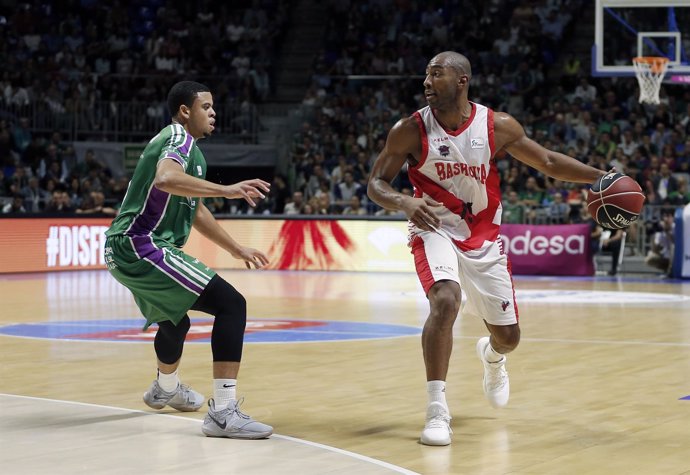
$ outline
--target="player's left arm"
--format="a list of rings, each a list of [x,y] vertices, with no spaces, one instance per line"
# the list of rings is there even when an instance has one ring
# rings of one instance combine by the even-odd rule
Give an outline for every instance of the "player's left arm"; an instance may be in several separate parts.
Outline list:
[[[228,252],[237,259],[241,259],[245,261],[245,265],[250,269],[252,264],[257,268],[261,268],[269,263],[268,257],[262,252],[258,250],[240,245],[223,229],[208,208],[202,202],[197,209],[195,218],[193,222],[193,228],[200,232],[204,236]]]
[[[494,113],[494,126],[496,151],[504,149],[518,160],[538,170],[546,175],[563,181],[583,183],[592,183],[599,177],[607,173],[585,164],[569,156],[545,148],[528,137],[520,123],[507,113]]]

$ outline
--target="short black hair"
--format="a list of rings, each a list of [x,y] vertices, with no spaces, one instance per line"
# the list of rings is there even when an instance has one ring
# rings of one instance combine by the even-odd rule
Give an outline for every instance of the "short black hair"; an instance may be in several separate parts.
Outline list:
[[[173,85],[168,94],[167,101],[169,112],[173,118],[176,116],[181,105],[186,105],[187,107],[191,107],[199,92],[210,92],[209,88],[203,84],[193,81],[182,81]]]

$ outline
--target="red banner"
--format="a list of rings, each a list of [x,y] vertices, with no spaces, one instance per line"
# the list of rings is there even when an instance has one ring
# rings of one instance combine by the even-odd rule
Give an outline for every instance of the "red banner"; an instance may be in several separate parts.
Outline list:
[[[523,275],[594,275],[593,258],[590,245],[590,227],[586,224],[564,225],[529,225],[503,224],[501,228],[501,237],[503,241],[505,250],[511,259],[513,273]]]
[[[105,238],[104,233],[112,221],[107,218],[88,218],[84,219],[62,218],[10,219],[0,219],[0,273],[87,269],[96,269],[105,268],[103,253]]]

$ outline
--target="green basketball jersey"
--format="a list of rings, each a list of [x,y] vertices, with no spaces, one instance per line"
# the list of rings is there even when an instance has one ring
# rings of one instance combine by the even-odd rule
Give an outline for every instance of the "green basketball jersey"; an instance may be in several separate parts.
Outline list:
[[[205,158],[193,139],[180,124],[173,123],[162,130],[148,143],[139,159],[118,215],[114,220],[106,233],[107,236],[150,236],[155,241],[161,241],[179,248],[185,244],[189,236],[197,207],[202,203],[200,198],[175,196],[158,189],[153,185],[159,160],[171,159],[179,163],[187,174],[204,180],[207,168]]]

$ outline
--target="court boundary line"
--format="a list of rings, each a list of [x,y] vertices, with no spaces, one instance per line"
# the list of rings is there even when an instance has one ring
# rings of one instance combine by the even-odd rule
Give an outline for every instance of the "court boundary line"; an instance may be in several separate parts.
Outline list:
[[[270,436],[276,438],[298,443],[343,455],[381,467],[393,470],[394,472],[406,475],[422,475],[418,473],[390,463],[360,454],[335,447],[294,437],[274,433]],[[63,400],[22,395],[5,393],[0,393],[0,397],[4,396],[37,401],[46,401],[70,405],[90,407],[100,409],[106,409],[124,412],[134,413],[160,417],[172,418],[176,420],[183,420],[200,424],[202,420],[168,414],[160,414],[141,410],[124,408],[120,407],[74,401]]]

